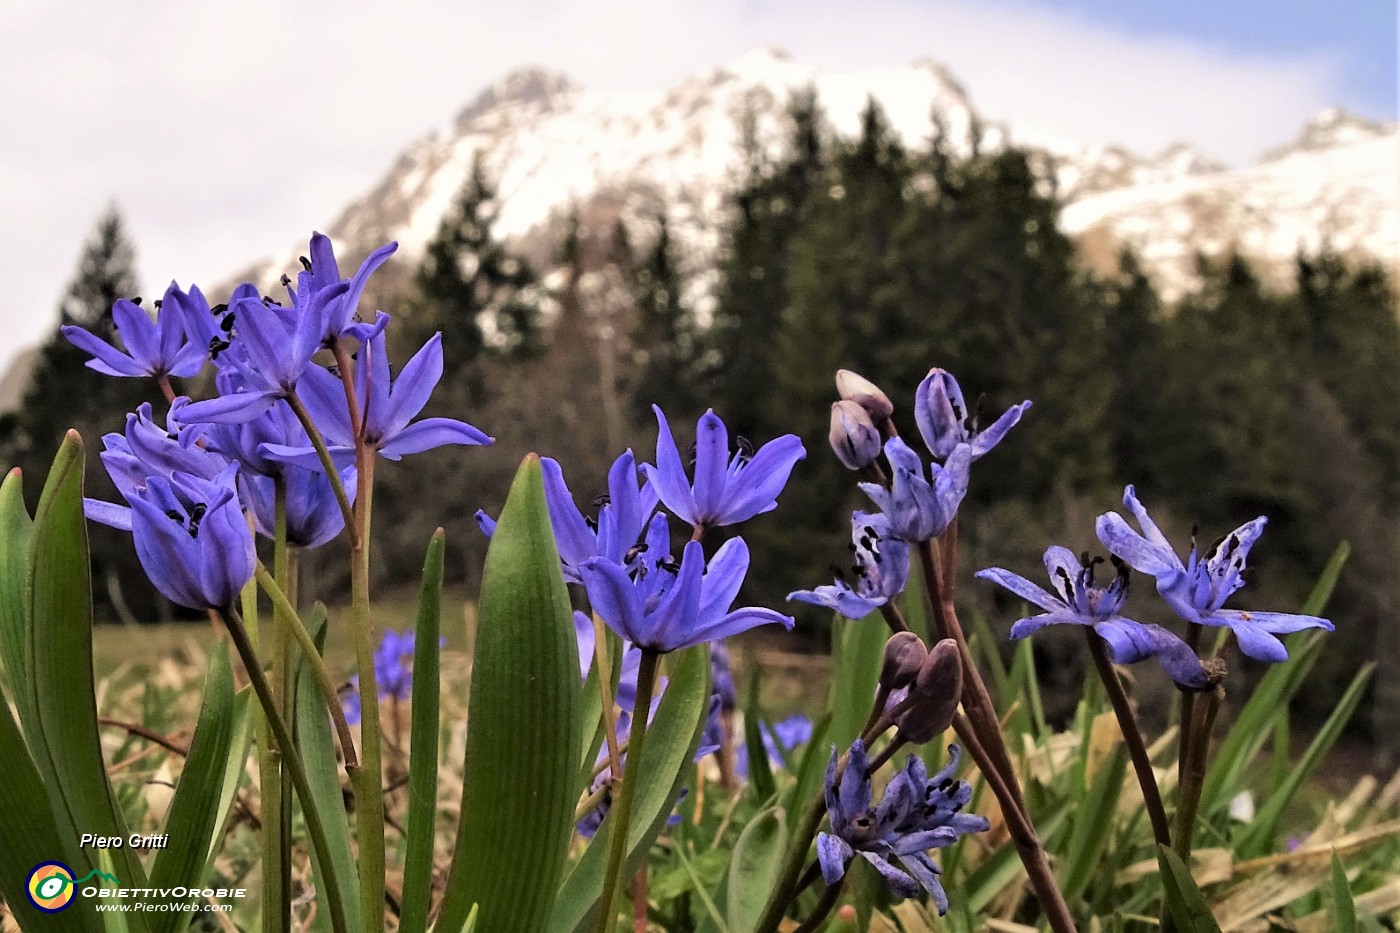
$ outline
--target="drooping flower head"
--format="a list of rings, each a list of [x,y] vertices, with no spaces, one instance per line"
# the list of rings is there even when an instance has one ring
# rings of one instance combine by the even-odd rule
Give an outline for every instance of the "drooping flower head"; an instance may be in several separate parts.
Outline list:
[[[1030,399],[1011,407],[986,429],[980,429],[977,411],[969,409],[956,379],[945,370],[933,368],[921,383],[916,394],[916,423],[929,451],[938,459],[950,458],[959,444],[971,446],[971,460],[979,459],[999,443],[1032,405]]]
[[[991,826],[985,817],[960,812],[972,798],[972,786],[954,777],[961,755],[957,746],[950,746],[950,763],[930,779],[921,759],[911,754],[905,768],[892,777],[878,806],[872,807],[872,777],[864,745],[859,739],[851,745],[848,766],[837,780],[837,750],[833,749],[826,775],[825,792],[831,831],[818,834],[817,847],[820,870],[828,886],[840,882],[856,854],[866,859],[880,874],[891,891],[900,899],[915,896],[921,888],[929,894],[941,916],[948,910],[948,899],[938,878],[940,870],[927,853],[930,849],[948,847],[966,833],[986,831]]]
[[[970,445],[959,444],[949,453],[945,464],[932,463],[928,474],[919,456],[897,436],[885,441],[885,453],[893,472],[889,490],[876,483],[860,483],[860,487],[884,514],[892,534],[910,543],[929,540],[942,534],[952,521],[968,489],[969,469],[973,452]]]
[[[1099,517],[1096,526],[1099,538],[1109,550],[1135,569],[1155,577],[1159,593],[1182,619],[1197,624],[1231,629],[1243,653],[1260,661],[1279,662],[1287,659],[1287,652],[1277,635],[1313,628],[1334,630],[1333,623],[1323,618],[1297,614],[1222,609],[1229,597],[1244,585],[1243,574],[1250,549],[1262,533],[1268,518],[1262,516],[1235,529],[1224,540],[1201,557],[1194,543],[1184,563],[1135,495],[1132,485],[1126,487],[1123,501],[1142,530],[1137,532],[1118,512],[1109,512]]]
[[[907,584],[910,566],[908,543],[894,534],[888,516],[855,511],[852,515],[852,539],[854,588],[839,575],[832,584],[809,590],[790,593],[786,599],[829,607],[848,619],[861,619],[902,592]]]
[[[1118,564],[1119,572],[1108,586],[1097,582],[1095,571],[1099,560],[1091,560],[1087,554],[1077,559],[1067,548],[1052,546],[1044,553],[1044,562],[1055,593],[1048,592],[1022,576],[1001,568],[987,568],[976,573],[979,578],[992,581],[1045,611],[1041,614],[1016,621],[1011,630],[1012,639],[1021,639],[1048,625],[1067,624],[1090,626],[1104,640],[1115,663],[1128,664],[1154,657],[1173,680],[1185,687],[1200,689],[1208,684],[1207,674],[1195,653],[1184,641],[1160,626],[1140,623],[1120,614],[1128,594],[1128,576],[1126,566]]]
[[[187,294],[173,281],[157,304],[155,321],[134,301],[122,299],[115,302],[112,308],[113,319],[126,351],[116,348],[79,326],[67,325],[62,328],[63,335],[71,344],[93,356],[85,365],[108,376],[129,377],[161,377],[172,375],[184,378],[197,374],[209,356],[209,347],[194,338],[194,318],[210,316],[208,304],[196,286]]]
[[[660,555],[652,556],[630,568],[600,556],[582,563],[580,573],[593,609],[622,638],[640,647],[666,653],[731,636],[763,624],[779,624],[790,630],[794,619],[765,608],[730,609],[747,573],[750,558],[746,543],[738,537],[724,543],[707,564],[700,543],[688,542],[679,562]]]
[[[240,506],[235,487],[236,465],[232,465],[212,480],[184,473],[151,477],[129,497],[130,511],[111,505],[100,520],[121,528],[120,512],[126,512],[126,529],[132,532],[137,555],[148,578],[162,594],[176,604],[193,609],[223,609],[232,603],[253,574],[256,560],[252,537]]]
[[[776,498],[783,488],[795,464],[806,456],[801,440],[791,433],[772,440],[754,452],[743,442],[731,453],[728,431],[721,419],[710,410],[697,423],[693,485],[687,474],[667,420],[659,407],[653,406],[659,428],[655,466],[646,463],[643,468],[666,508],[693,526],[715,527],[735,524],[776,508]]]

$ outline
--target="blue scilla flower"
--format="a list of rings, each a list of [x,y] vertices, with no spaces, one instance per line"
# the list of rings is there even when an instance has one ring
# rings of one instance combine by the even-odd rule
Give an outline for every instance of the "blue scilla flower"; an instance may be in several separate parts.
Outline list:
[[[971,460],[979,459],[998,444],[1031,406],[1030,399],[1011,407],[985,429],[979,429],[977,412],[969,410],[957,380],[945,370],[933,368],[921,383],[916,393],[915,414],[918,428],[930,452],[938,459],[949,458],[959,444],[971,446]]]
[[[1000,568],[988,568],[976,573],[979,578],[992,581],[1045,611],[1041,614],[1019,620],[1011,628],[1011,638],[1021,639],[1048,625],[1071,624],[1091,627],[1107,643],[1112,660],[1119,664],[1128,664],[1154,657],[1174,681],[1189,688],[1200,689],[1208,684],[1207,674],[1193,650],[1177,636],[1157,625],[1139,623],[1120,614],[1128,595],[1128,569],[1119,562],[1119,572],[1107,586],[1095,581],[1095,567],[1101,561],[1089,559],[1087,555],[1077,558],[1067,548],[1052,546],[1044,553],[1044,561],[1054,593],[1048,592],[1022,576]]]
[[[608,473],[608,492],[598,511],[596,519],[585,517],[576,504],[557,461],[541,457],[545,497],[566,580],[580,584],[579,567],[590,558],[602,557],[617,563],[626,563],[632,550],[637,547],[657,506],[658,497],[650,482],[639,482],[640,475],[632,450],[627,450],[615,460]]]
[[[412,630],[400,632],[388,628],[383,634],[373,657],[375,676],[381,701],[389,700],[406,701],[411,694],[416,635]],[[358,676],[351,678],[351,689],[340,699],[348,723],[360,722],[363,712],[360,701]],[[439,646],[446,645],[446,637],[440,637]]]
[[[1100,539],[1109,550],[1135,569],[1155,577],[1158,592],[1181,618],[1195,624],[1229,628],[1236,636],[1242,653],[1259,660],[1277,663],[1287,659],[1287,652],[1277,635],[1313,628],[1335,630],[1331,621],[1310,615],[1223,609],[1224,603],[1245,583],[1243,575],[1250,550],[1263,531],[1268,518],[1261,516],[1239,527],[1202,557],[1194,544],[1186,562],[1182,561],[1136,496],[1132,485],[1126,487],[1123,501],[1142,530],[1134,530],[1121,515],[1113,511],[1098,517],[1096,528]]]
[[[849,619],[861,619],[902,592],[906,587],[910,568],[908,543],[895,535],[887,515],[855,511],[852,515],[852,542],[855,583],[854,588],[839,576],[832,584],[809,590],[790,593],[786,599],[828,607]]]
[[[898,437],[893,437],[885,442],[885,453],[893,473],[889,490],[876,483],[859,483],[860,487],[885,516],[892,534],[910,543],[929,540],[942,534],[953,520],[968,489],[970,464],[973,458],[973,448],[966,444],[957,444],[948,455],[945,464],[932,463],[927,473],[919,456]]]
[[[921,888],[929,894],[941,916],[948,910],[948,899],[938,878],[940,870],[928,855],[929,849],[948,847],[966,833],[986,831],[991,826],[985,817],[960,812],[972,798],[972,786],[954,778],[960,758],[958,746],[950,746],[950,762],[930,779],[921,759],[911,754],[905,768],[891,779],[878,806],[872,807],[872,778],[864,744],[859,739],[851,745],[848,766],[837,780],[837,751],[833,748],[826,774],[825,793],[831,831],[818,834],[817,847],[820,870],[828,886],[840,882],[857,853],[877,870],[896,897],[914,897]]]
[[[790,630],[794,619],[765,608],[730,609],[747,573],[750,558],[746,543],[739,537],[723,543],[707,564],[699,541],[688,542],[678,563],[667,558],[649,559],[630,568],[605,558],[593,558],[583,563],[579,571],[594,611],[620,636],[639,647],[659,652],[669,652],[734,635],[763,624],[779,624]]]
[[[353,337],[362,342],[387,324],[389,316],[379,313],[372,325],[358,321],[358,306],[370,277],[397,250],[397,242],[391,242],[373,251],[359,267],[353,277],[347,280],[341,278],[331,239],[320,233],[313,233],[309,246],[309,259],[303,259],[304,270],[298,274],[295,289],[287,279],[286,286],[294,308],[307,309],[317,308],[321,321],[321,342],[328,347],[343,337]],[[334,300],[322,303],[318,301],[320,295],[328,292],[334,295]]]
[[[115,302],[112,308],[113,319],[126,351],[116,348],[79,326],[67,325],[61,329],[65,338],[76,347],[92,356],[86,366],[109,376],[134,377],[194,376],[201,369],[209,354],[209,347],[190,335],[198,333],[191,321],[210,314],[207,302],[196,286],[187,294],[173,281],[158,305],[155,321],[135,302],[123,299]]]
[[[766,755],[771,766],[776,767],[781,766],[789,753],[810,741],[813,734],[813,723],[809,718],[800,714],[795,714],[775,723],[760,722],[760,734]],[[749,753],[747,743],[740,743],[735,750],[735,773],[742,778],[747,778],[749,773]]]
[[[230,605],[253,574],[256,560],[252,536],[238,500],[235,484],[237,465],[232,463],[213,479],[177,472],[164,476],[152,475],[127,495],[129,508],[87,499],[84,506],[89,518],[132,533],[135,547],[144,571],[159,592],[178,605],[193,609],[222,609]]]
[[[795,464],[806,456],[801,440],[791,433],[772,440],[754,452],[743,443],[731,454],[728,430],[720,418],[709,410],[697,422],[693,484],[688,476],[667,420],[659,407],[653,406],[659,428],[656,454],[657,464],[642,467],[665,505],[672,513],[693,526],[713,527],[735,524],[776,508],[776,498],[785,485]]]
[[[364,421],[364,439],[367,446],[386,459],[397,460],[403,456],[453,444],[488,446],[494,439],[464,421],[440,417],[414,420],[426,405],[443,374],[443,357],[440,333],[433,335],[394,378],[391,372],[384,335],[377,332],[360,348],[355,369],[355,388]],[[315,366],[306,371],[298,394],[329,446],[348,448],[355,446],[355,432],[341,379],[324,369]],[[270,458],[312,469],[318,468],[319,458],[313,448],[267,443],[262,450]]]

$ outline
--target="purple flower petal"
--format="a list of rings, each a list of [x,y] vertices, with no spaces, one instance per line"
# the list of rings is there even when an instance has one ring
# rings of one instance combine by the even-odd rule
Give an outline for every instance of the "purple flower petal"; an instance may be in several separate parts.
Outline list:
[[[478,429],[464,422],[447,418],[428,418],[410,425],[395,436],[393,440],[381,447],[379,451],[386,459],[397,460],[403,456],[453,444],[473,446],[487,446],[495,440]]]

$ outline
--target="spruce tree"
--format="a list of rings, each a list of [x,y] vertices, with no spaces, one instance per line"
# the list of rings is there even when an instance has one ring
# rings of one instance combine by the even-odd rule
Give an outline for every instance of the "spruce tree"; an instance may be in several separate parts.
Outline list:
[[[660,405],[670,418],[689,418],[697,415],[698,402],[695,388],[697,340],[692,317],[682,303],[683,284],[676,262],[668,220],[664,213],[658,216],[656,238],[646,253],[631,271],[632,288],[637,309],[637,319],[633,339],[639,371],[633,393],[635,414],[645,423],[651,420],[650,405]]]

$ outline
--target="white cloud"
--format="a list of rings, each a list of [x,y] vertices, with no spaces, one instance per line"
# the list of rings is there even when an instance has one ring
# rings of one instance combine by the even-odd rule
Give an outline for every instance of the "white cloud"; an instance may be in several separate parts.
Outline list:
[[[949,65],[987,115],[1026,130],[1153,151],[1182,138],[1230,160],[1241,161],[1291,136],[1302,121],[1335,98],[1341,85],[1335,64],[1321,56],[1253,58],[1175,40],[1126,36],[1080,18],[1024,7],[943,0],[813,0],[806,2],[631,0],[524,0],[520,3],[285,0],[158,0],[106,5],[78,0],[10,0],[0,41],[0,218],[0,247],[8,292],[0,316],[9,331],[0,359],[52,326],[54,304],[84,235],[105,203],[115,198],[127,214],[140,250],[145,289],[153,291],[170,278],[210,282],[329,223],[345,201],[369,187],[404,143],[449,118],[486,83],[518,64],[542,63],[594,87],[625,89],[662,87],[760,44],[775,44],[826,71],[896,64],[927,56]]]

